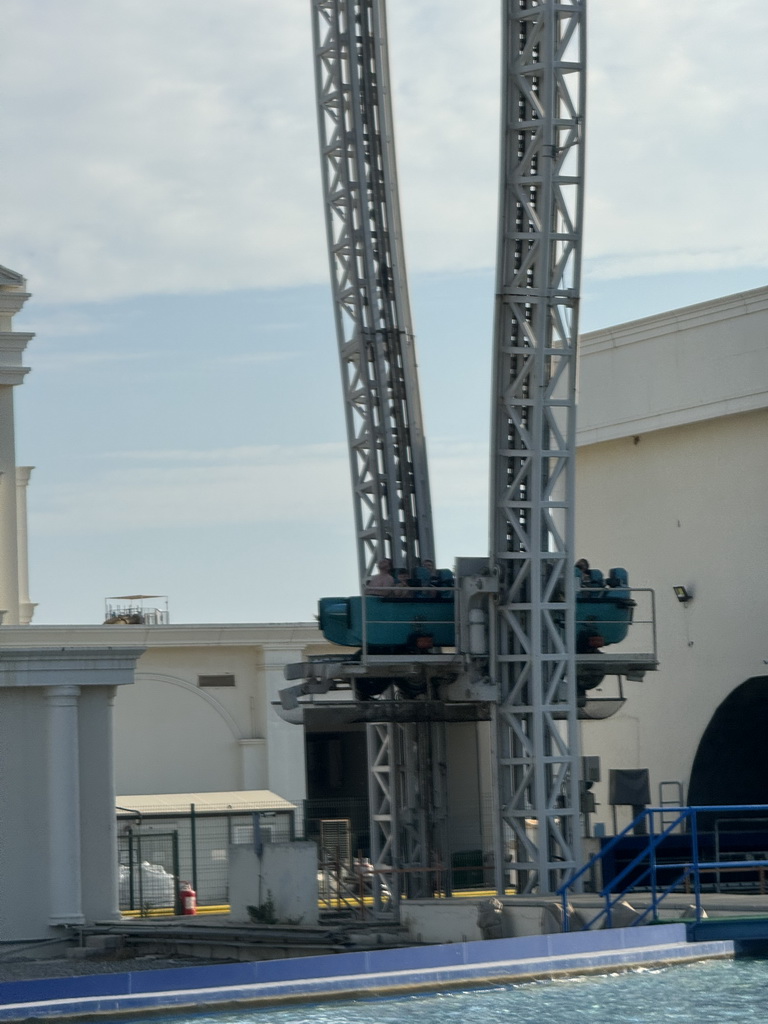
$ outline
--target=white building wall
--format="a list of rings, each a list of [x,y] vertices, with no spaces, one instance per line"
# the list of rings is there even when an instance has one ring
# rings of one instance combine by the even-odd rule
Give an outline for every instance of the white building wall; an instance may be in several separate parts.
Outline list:
[[[768,402],[768,288],[762,288],[703,303],[584,335],[580,340],[580,372],[578,418],[578,439],[582,445],[764,408]]]
[[[626,566],[632,585],[652,587],[656,590],[660,668],[641,683],[626,683],[627,704],[613,719],[583,725],[583,753],[600,755],[603,781],[595,790],[600,805],[595,820],[611,823],[606,784],[610,768],[649,768],[652,800],[657,803],[661,781],[681,781],[685,795],[698,742],[716,708],[733,689],[752,676],[767,674],[768,647],[765,628],[767,606],[765,572],[768,531],[768,453],[768,288],[586,336],[581,369],[579,448],[577,458],[577,553],[598,567]],[[696,595],[688,605],[678,603],[671,588],[682,583]],[[628,811],[621,811],[618,822],[626,822]]]
[[[224,791],[239,788],[234,782],[239,778],[237,736],[222,708],[222,702],[211,698],[177,673],[173,675],[141,672],[137,677],[135,688],[129,693],[119,695],[116,707],[116,775],[118,792],[150,793],[159,791],[167,792]],[[164,789],[157,789],[161,779]]]
[[[59,934],[61,927],[117,916],[116,854],[110,711],[114,689],[130,683],[140,648],[42,648],[31,645],[12,647],[10,643],[15,633],[31,636],[32,627],[4,630],[0,661],[0,799],[0,942],[31,940]]]
[[[285,723],[273,710],[279,689],[288,685],[283,676],[283,664],[302,661],[311,654],[329,653],[337,648],[325,642],[315,624],[301,623],[256,625],[161,625],[29,626],[3,630],[5,643],[24,643],[28,647],[54,648],[74,644],[103,649],[131,644],[141,651],[132,687],[120,687],[115,699],[114,747],[116,792],[125,793],[219,792],[246,789],[268,789],[294,802],[306,798],[306,764],[303,728]],[[199,686],[199,676],[234,676],[235,686]]]

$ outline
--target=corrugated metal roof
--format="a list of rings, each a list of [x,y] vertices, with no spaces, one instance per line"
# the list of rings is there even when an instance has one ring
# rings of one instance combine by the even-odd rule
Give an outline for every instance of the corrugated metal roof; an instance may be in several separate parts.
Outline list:
[[[268,790],[246,791],[127,795],[116,796],[117,811],[121,815],[134,810],[142,815],[156,813],[169,813],[173,814],[190,813],[190,806],[194,804],[196,813],[215,811],[232,811],[242,813],[257,811],[287,811],[296,809],[296,805]]]

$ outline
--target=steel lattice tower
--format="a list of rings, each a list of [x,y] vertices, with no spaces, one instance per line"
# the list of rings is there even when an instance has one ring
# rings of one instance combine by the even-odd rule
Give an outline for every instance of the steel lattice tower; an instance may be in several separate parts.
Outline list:
[[[422,559],[435,557],[426,451],[402,239],[393,132],[384,0],[312,0],[320,146],[327,233],[351,466],[359,571],[364,581],[381,557],[389,556],[396,567],[414,568]],[[435,797],[433,781],[444,777],[432,751],[444,750],[442,723],[368,725],[369,792],[371,812],[371,857],[377,868],[387,873],[395,868],[416,869],[406,887],[415,896],[425,885],[433,842],[436,807],[445,805],[444,796]],[[400,891],[397,875],[387,879],[396,901]]]
[[[384,4],[378,0],[312,0],[319,129],[326,221],[351,464],[360,578],[370,575],[377,559],[389,556],[396,567],[413,566],[418,559],[435,557],[425,443],[402,240],[393,137]]]
[[[503,108],[497,302],[494,349],[490,562],[498,576],[499,594],[491,634],[490,676],[498,686],[494,717],[498,888],[505,888],[505,870],[513,871],[519,891],[551,892],[579,863],[579,754],[574,636],[573,523],[576,343],[581,240],[585,85],[585,0],[503,0]],[[390,104],[384,0],[312,0],[325,209],[351,462],[359,565],[363,578],[384,554],[402,567],[434,555],[426,456],[402,246]],[[445,812],[444,793],[436,783],[445,764],[439,728],[412,724],[369,725],[369,761],[373,854],[378,864],[422,869],[428,865],[430,834]]]
[[[492,667],[499,691],[495,725],[498,807],[497,886],[504,887],[503,867],[514,872],[518,891],[549,893],[579,864],[579,762],[574,626],[573,529],[576,344],[583,198],[585,79],[585,0],[504,0],[503,9],[502,155],[495,330],[491,502],[491,560],[500,577]]]

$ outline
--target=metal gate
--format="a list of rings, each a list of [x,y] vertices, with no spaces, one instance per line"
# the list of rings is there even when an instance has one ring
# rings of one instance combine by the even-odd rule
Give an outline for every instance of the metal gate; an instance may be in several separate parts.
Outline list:
[[[174,913],[180,913],[179,898],[179,849],[178,832],[159,833],[130,830],[118,836],[119,874],[119,906],[121,911],[136,911],[146,916],[153,910],[171,908]]]

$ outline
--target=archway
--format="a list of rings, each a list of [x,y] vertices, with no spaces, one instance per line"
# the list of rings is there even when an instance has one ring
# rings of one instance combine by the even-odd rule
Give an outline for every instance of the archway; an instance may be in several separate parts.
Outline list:
[[[689,788],[688,801],[690,806],[718,805],[768,804],[768,676],[758,676],[749,679],[733,690],[717,708],[701,739],[693,763]]]

